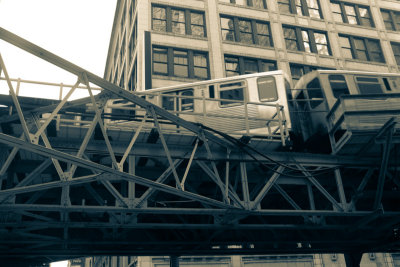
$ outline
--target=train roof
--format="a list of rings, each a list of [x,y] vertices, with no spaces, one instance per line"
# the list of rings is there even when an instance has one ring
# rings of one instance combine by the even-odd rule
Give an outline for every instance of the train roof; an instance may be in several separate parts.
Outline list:
[[[400,77],[400,73],[383,73],[377,72],[363,71],[343,70],[315,70],[301,77],[301,78],[296,84],[293,89],[300,89],[304,88],[304,85],[310,82],[310,81],[316,77],[319,77],[320,74],[341,74],[362,75],[368,75],[389,76],[396,76]]]
[[[169,90],[173,90],[182,88],[183,89],[201,85],[205,85],[218,82],[232,81],[233,82],[235,81],[253,77],[256,77],[272,75],[284,75],[288,80],[288,76],[284,71],[280,70],[277,70],[273,71],[248,74],[236,76],[207,80],[197,82],[182,84],[174,85],[172,86],[162,87],[151,89],[145,91],[135,92],[140,94],[143,93],[152,93],[160,91]]]

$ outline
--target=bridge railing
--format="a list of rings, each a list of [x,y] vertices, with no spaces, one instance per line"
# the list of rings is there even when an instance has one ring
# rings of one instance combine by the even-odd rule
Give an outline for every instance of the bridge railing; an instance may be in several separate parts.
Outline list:
[[[280,140],[284,146],[289,136],[289,128],[290,124],[286,116],[284,106],[277,104],[262,103],[243,100],[220,99],[191,96],[156,93],[152,93],[148,92],[135,92],[136,95],[141,96],[150,102],[157,100],[154,104],[162,106],[161,99],[166,99],[175,104],[173,108],[163,106],[166,110],[178,116],[191,121],[203,124],[218,131],[233,135],[240,135],[255,136],[272,140]],[[104,115],[106,117],[105,124],[106,128],[119,127],[129,129],[138,125],[146,112],[142,107],[125,100],[111,100],[106,103]],[[17,95],[48,99],[61,101],[73,86],[69,84],[16,79],[9,79],[14,83]],[[64,125],[85,126],[89,125],[94,115],[90,113],[92,103],[87,103],[86,108],[87,114],[60,114],[55,117],[57,128]],[[72,100],[89,96],[86,86],[78,86],[68,100]],[[165,131],[176,132],[179,127],[162,122],[161,126]],[[7,86],[4,78],[0,78],[0,94],[9,94],[6,90]],[[101,92],[102,88],[91,88],[94,94]],[[153,124],[150,122],[143,126],[148,129],[154,128]],[[185,132],[185,129],[180,128],[179,133]],[[42,117],[46,119],[46,113]],[[87,121],[85,118],[91,117]]]
[[[284,106],[277,104],[273,104],[254,102],[243,100],[220,99],[172,94],[163,94],[159,92],[152,93],[148,92],[137,92],[136,95],[144,97],[149,101],[164,108],[174,114],[187,120],[199,123],[219,131],[229,134],[254,136],[276,140],[280,140],[284,146],[289,134],[289,122],[285,114]],[[117,101],[109,101],[106,108],[112,114],[110,118],[116,118],[109,121],[109,125],[126,124],[134,117],[137,121],[144,116],[145,110],[131,103],[125,102],[121,102]],[[162,126],[167,130],[176,131],[176,126],[169,126],[165,124]],[[163,100],[169,103],[173,103],[167,105],[163,104]],[[119,115],[122,119],[118,120]],[[148,127],[153,127],[149,124]]]

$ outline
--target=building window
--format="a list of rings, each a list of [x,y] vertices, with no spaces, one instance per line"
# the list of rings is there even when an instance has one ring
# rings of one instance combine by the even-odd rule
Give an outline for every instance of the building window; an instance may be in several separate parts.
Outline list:
[[[198,51],[179,49],[174,48],[170,47],[153,46],[153,73],[157,75],[171,76],[187,78],[204,79],[208,79],[209,75],[208,58],[207,53]]]
[[[247,44],[256,44],[256,45],[272,47],[273,45],[269,25],[268,23],[254,20],[245,19],[234,17],[229,17],[221,16],[221,25],[222,39],[228,41],[240,42]]]
[[[314,66],[303,65],[297,64],[290,64],[290,69],[293,82],[293,85],[295,85],[300,78],[304,75],[310,72],[318,69],[318,67]]]
[[[276,70],[277,68],[276,62],[272,61],[252,58],[242,57],[237,56],[225,55],[225,69],[227,77],[246,74],[262,72],[271,71]]]
[[[387,10],[381,10],[382,17],[385,25],[385,27],[387,30],[400,31],[400,13],[399,11]]]
[[[249,6],[250,7],[266,9],[267,7],[267,5],[266,0],[219,0],[220,2],[229,3],[245,6]]]
[[[311,29],[305,29],[294,27],[283,26],[284,36],[287,50],[306,51],[304,52],[315,53],[322,55],[331,55],[330,50],[326,33],[322,32],[318,32]]]
[[[384,63],[385,61],[379,40],[376,40],[358,37],[350,36],[339,35],[339,39],[343,55],[343,57],[347,58],[356,59],[364,61],[371,61]]]
[[[164,75],[168,75],[168,50],[167,48],[153,47],[153,73],[156,74]]]
[[[333,14],[334,19],[336,22],[345,23],[356,25],[360,25],[368,27],[375,27],[373,22],[369,7],[341,2],[336,2],[332,1],[331,6]]]
[[[188,69],[188,51],[174,50],[173,53],[174,60],[173,61],[174,71],[173,69],[174,75],[174,76],[183,77],[187,77],[189,76]]]
[[[319,1],[317,0],[278,0],[278,4],[279,10],[282,13],[290,13],[299,15],[304,16],[308,16],[313,18],[317,18],[321,19],[322,15],[320,9]]]
[[[206,35],[205,26],[204,13],[196,11],[185,9],[179,9],[170,7],[156,6],[152,6],[152,29],[156,31],[166,32],[170,32],[178,34],[191,35],[203,37],[207,36]]]
[[[394,56],[396,60],[398,66],[399,65],[400,67],[400,43],[397,43],[391,42],[392,49],[394,54]]]

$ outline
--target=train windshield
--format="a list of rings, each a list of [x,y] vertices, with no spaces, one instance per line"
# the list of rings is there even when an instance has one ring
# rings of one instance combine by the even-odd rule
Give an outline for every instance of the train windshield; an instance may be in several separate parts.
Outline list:
[[[271,76],[267,77],[264,77],[258,78],[257,83],[259,96],[259,100],[265,102],[272,101],[276,101],[278,98],[276,86],[275,78]]]

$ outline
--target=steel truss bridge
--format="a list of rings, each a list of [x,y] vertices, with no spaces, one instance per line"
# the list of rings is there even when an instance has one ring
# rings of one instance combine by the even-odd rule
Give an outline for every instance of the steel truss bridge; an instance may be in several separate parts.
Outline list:
[[[0,121],[0,260],[12,262],[17,261],[42,262],[89,255],[182,255],[304,253],[344,253],[351,256],[357,266],[357,256],[364,252],[400,252],[400,210],[398,145],[396,141],[395,121],[391,121],[357,153],[350,155],[337,155],[293,152],[287,149],[277,149],[270,140],[239,140],[203,126],[186,121],[103,79],[1,28],[0,38],[77,76],[77,82],[60,101],[16,96],[16,92],[23,81],[10,79],[5,63],[0,56],[0,73],[11,94],[1,96]],[[104,111],[107,100],[116,98],[133,103],[145,111],[143,117],[137,121],[134,117],[116,118]],[[66,101],[77,87],[85,88],[90,96],[82,99]],[[176,126],[180,132],[171,133],[162,126],[166,123]],[[95,95],[93,84],[103,90]],[[153,129],[147,131],[144,126],[150,123]]]

